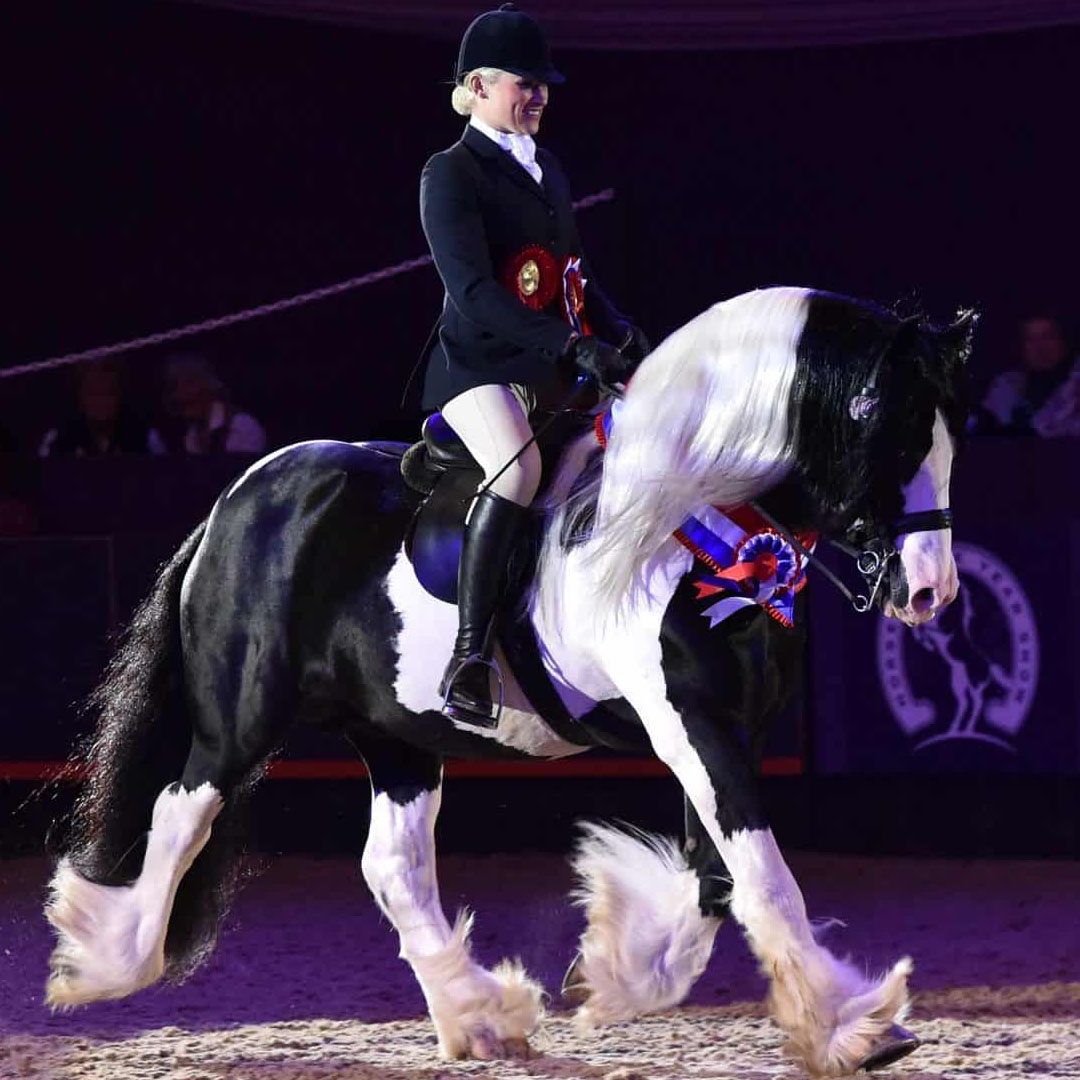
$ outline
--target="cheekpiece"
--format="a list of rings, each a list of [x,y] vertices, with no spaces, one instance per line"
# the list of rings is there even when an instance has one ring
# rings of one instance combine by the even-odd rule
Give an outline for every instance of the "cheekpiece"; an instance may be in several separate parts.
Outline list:
[[[541,83],[556,84],[564,82],[564,76],[553,67],[546,38],[538,23],[530,16],[508,3],[495,10],[482,13],[473,20],[463,35],[454,72],[454,81],[460,84],[467,73],[478,68],[491,67],[536,80]]]

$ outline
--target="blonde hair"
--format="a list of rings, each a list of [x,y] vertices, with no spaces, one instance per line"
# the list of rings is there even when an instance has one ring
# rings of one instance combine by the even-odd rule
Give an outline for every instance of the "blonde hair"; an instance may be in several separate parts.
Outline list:
[[[468,86],[473,75],[479,76],[483,84],[487,86],[497,81],[504,73],[501,69],[490,67],[480,67],[466,73],[459,84],[454,87],[451,96],[451,104],[454,111],[463,116],[471,115],[477,94]]]

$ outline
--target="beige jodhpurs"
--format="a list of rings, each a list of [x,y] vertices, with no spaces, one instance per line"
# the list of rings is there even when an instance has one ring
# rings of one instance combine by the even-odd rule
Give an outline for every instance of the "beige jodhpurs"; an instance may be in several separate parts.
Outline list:
[[[483,385],[464,392],[445,404],[441,410],[444,417],[483,469],[485,483],[489,482],[532,436],[527,416],[528,391],[523,387],[511,387],[504,385]],[[523,507],[530,504],[539,486],[541,475],[541,455],[535,443],[531,444],[491,485],[490,491]]]

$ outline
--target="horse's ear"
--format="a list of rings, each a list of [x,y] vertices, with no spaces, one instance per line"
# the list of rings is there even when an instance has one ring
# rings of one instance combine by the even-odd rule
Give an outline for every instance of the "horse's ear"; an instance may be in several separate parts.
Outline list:
[[[942,331],[941,338],[944,348],[943,352],[951,367],[965,367],[972,353],[974,333],[980,316],[978,311],[973,308],[959,309],[954,321]]]

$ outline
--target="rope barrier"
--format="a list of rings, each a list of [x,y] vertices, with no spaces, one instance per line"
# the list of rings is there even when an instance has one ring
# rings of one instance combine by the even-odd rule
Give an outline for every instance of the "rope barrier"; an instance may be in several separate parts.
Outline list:
[[[248,309],[128,340],[0,369],[0,380],[31,374],[138,350],[154,345],[171,342],[285,311],[410,272],[434,262],[430,254],[403,261],[357,277]],[[572,203],[575,211],[586,209],[601,203],[614,201],[615,189],[607,188]]]

